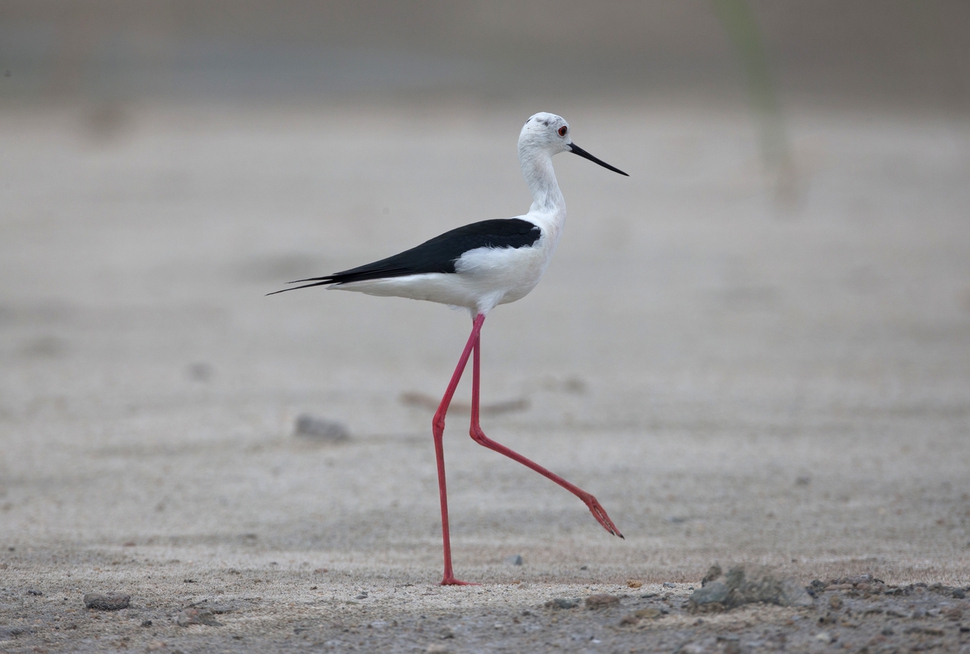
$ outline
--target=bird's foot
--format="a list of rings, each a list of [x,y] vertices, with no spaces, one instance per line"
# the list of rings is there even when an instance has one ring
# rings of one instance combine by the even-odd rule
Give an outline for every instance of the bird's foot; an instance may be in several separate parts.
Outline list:
[[[610,533],[621,538],[625,538],[623,536],[609,517],[607,513],[595,497],[589,495],[583,498],[584,501],[597,521]]]
[[[470,586],[481,585],[477,583],[462,581],[457,579],[453,576],[445,576],[439,585],[446,586],[450,585],[465,586]]]

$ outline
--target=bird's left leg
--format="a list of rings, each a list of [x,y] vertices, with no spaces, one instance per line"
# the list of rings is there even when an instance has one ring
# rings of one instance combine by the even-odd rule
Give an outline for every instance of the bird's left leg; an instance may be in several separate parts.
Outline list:
[[[475,319],[472,331],[453,374],[452,378],[441,401],[432,421],[434,442],[439,486],[443,547],[444,571],[441,585],[473,585],[455,578],[452,565],[445,470],[443,446],[443,436],[445,424],[445,418],[453,396],[467,363],[470,354],[485,319],[484,315],[479,314]]]
[[[480,332],[474,336],[471,418],[470,436],[479,444],[506,456],[526,466],[560,485],[581,499],[587,506],[598,522],[610,533],[623,538],[605,510],[594,496],[527,458],[508,448],[488,438],[481,429],[479,416],[480,362]]]

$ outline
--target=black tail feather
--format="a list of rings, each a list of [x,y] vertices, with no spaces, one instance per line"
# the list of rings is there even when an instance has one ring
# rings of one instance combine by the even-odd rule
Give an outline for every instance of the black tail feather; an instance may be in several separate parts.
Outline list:
[[[333,284],[334,282],[331,277],[323,277],[321,278],[313,278],[301,280],[297,280],[286,283],[295,284],[305,282],[315,282],[308,284],[287,288],[265,294],[268,296],[294,290],[319,286],[325,286]]]

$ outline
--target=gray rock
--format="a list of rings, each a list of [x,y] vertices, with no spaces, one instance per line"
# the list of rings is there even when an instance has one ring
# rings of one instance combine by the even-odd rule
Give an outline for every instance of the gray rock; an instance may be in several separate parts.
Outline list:
[[[350,437],[349,431],[342,423],[306,414],[302,414],[297,417],[295,428],[295,435],[318,442],[324,442],[335,443],[347,441]]]
[[[706,586],[710,582],[722,576],[723,572],[721,567],[715,562],[709,569],[702,580],[702,586]]]
[[[812,598],[800,584],[790,577],[780,577],[767,568],[761,566],[745,565],[736,565],[712,579],[712,574],[720,569],[714,567],[707,573],[705,586],[694,591],[689,599],[689,605],[693,610],[704,609],[733,608],[751,603],[767,603],[785,606],[811,606],[813,602]]]
[[[701,588],[694,591],[690,597],[690,601],[698,605],[714,603],[714,602],[725,603],[729,593],[729,589],[726,583],[719,580],[709,582]]]
[[[84,604],[89,609],[105,611],[111,611],[124,609],[129,607],[131,595],[116,593],[109,594],[93,593],[86,593],[83,597]]]
[[[594,594],[586,598],[585,604],[587,609],[598,610],[609,608],[619,605],[620,601],[619,597],[607,594]]]
[[[179,626],[186,627],[191,625],[222,626],[215,618],[213,612],[207,609],[187,608],[179,613],[176,618],[176,622]]]
[[[0,626],[0,640],[7,640],[24,635],[33,634],[35,630],[29,627],[15,626]]]

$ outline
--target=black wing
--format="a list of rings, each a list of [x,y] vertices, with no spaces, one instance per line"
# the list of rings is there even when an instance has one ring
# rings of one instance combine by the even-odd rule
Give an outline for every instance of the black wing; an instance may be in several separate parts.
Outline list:
[[[483,247],[498,248],[518,248],[532,246],[541,236],[541,229],[533,223],[517,218],[488,220],[470,224],[448,231],[413,248],[381,260],[327,276],[297,280],[288,283],[313,282],[300,286],[281,290],[270,294],[322,285],[338,284],[427,273],[456,273],[455,263],[465,252]]]

